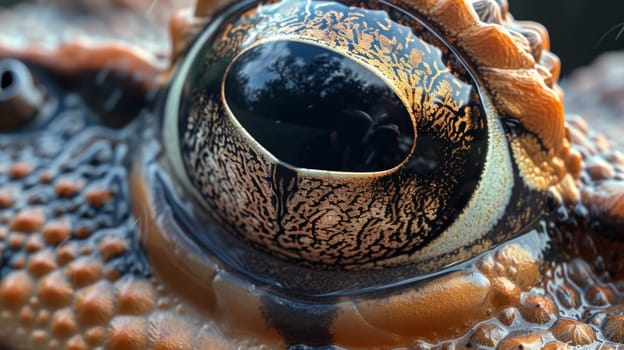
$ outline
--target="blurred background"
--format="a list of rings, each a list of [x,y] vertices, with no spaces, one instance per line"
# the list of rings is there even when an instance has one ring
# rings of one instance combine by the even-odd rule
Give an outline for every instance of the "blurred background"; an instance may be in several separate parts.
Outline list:
[[[601,53],[605,51],[624,50],[624,0],[509,0],[510,10],[516,19],[537,21],[545,25],[550,32],[552,51],[562,58],[562,74],[565,75],[576,67],[589,64]]]

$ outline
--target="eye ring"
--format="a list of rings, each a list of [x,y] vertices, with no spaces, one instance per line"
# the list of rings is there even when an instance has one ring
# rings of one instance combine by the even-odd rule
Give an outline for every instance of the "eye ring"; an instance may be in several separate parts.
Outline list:
[[[533,208],[530,214],[518,222],[507,216],[506,211],[511,200],[522,197],[524,179],[514,175],[518,168],[517,147],[513,148],[515,164],[507,145],[509,135],[496,112],[499,107],[490,102],[479,81],[474,81],[474,88],[479,91],[487,122],[487,158],[477,184],[466,201],[466,206],[458,209],[439,234],[419,246],[418,241],[423,241],[421,231],[399,231],[386,224],[386,233],[375,227],[378,236],[368,239],[393,243],[393,237],[403,234],[401,247],[394,246],[379,254],[375,254],[376,245],[360,248],[362,237],[351,238],[352,244],[346,248],[331,251],[330,256],[325,254],[333,242],[342,246],[354,232],[362,232],[364,226],[344,219],[344,210],[333,211],[327,210],[319,215],[324,222],[320,231],[308,213],[294,223],[280,217],[243,219],[251,212],[269,211],[274,213],[280,210],[289,214],[296,206],[288,204],[270,192],[276,189],[288,194],[295,187],[307,201],[315,200],[312,194],[315,188],[325,189],[326,195],[344,196],[362,189],[368,191],[386,175],[400,177],[390,171],[377,174],[341,172],[290,167],[261,146],[238,121],[231,110],[214,110],[214,105],[180,105],[178,101],[198,96],[193,94],[195,75],[207,66],[194,61],[195,57],[205,58],[211,54],[208,45],[228,47],[232,42],[215,42],[223,39],[224,33],[217,34],[222,23],[215,21],[201,35],[182,64],[168,94],[165,127],[168,153],[176,170],[187,169],[178,174],[190,190],[227,230],[251,242],[261,249],[288,261],[322,267],[357,269],[417,263],[426,266],[423,271],[432,271],[442,266],[465,260],[514,235],[537,217],[540,210]],[[240,165],[228,163],[228,157],[211,159],[209,154],[188,158],[189,150],[183,147],[190,129],[182,130],[185,123],[194,127],[204,118],[212,118],[214,123],[222,115],[229,116],[229,125],[218,125],[219,133],[226,132],[236,151],[245,153],[254,162]],[[242,43],[243,50],[251,46],[248,41],[263,42],[262,31],[248,23],[236,27],[237,22],[225,24],[230,32],[236,31],[234,45]],[[290,8],[279,8],[284,13],[316,13],[324,11],[322,6],[307,2],[285,1]],[[441,40],[438,34],[413,14],[384,3],[387,11],[398,11],[427,30],[432,40]],[[214,177],[213,169],[198,175],[195,168],[201,157],[212,165],[221,166],[216,172],[227,175]],[[311,248],[312,243],[327,230],[339,232],[335,236],[325,238],[325,243]],[[232,180],[228,173],[240,174],[229,188],[211,189]],[[276,36],[269,36],[270,41],[293,39],[279,29]],[[242,10],[236,14],[254,12],[258,13],[277,4],[258,6],[246,12]],[[402,27],[388,17],[376,22],[381,25]],[[242,197],[262,196],[268,193],[268,197],[261,198],[252,203],[238,200]],[[250,167],[261,170],[262,175],[248,177]],[[387,205],[381,216],[392,217],[392,205]],[[176,119],[178,115],[183,117],[194,114],[193,121],[182,122]],[[458,55],[450,44],[443,43],[444,48],[453,55]],[[362,13],[368,10],[350,8],[345,14]],[[543,199],[526,199],[524,203],[543,203]],[[403,223],[416,221],[413,216],[399,219]],[[309,239],[297,241],[293,240],[299,233]],[[334,49],[326,37],[321,44]],[[377,194],[388,190],[388,186],[379,186]],[[351,51],[340,50],[342,54],[354,58]],[[368,64],[379,70],[383,62]],[[228,68],[241,52],[233,54]],[[226,196],[219,202],[208,197]],[[255,34],[246,36],[240,33],[250,30]],[[209,110],[208,115],[200,116],[200,110]],[[389,42],[378,38],[380,47]],[[210,128],[205,128],[202,135],[211,134]],[[305,41],[305,36],[299,35],[295,39]],[[365,196],[376,197],[375,193],[367,192]],[[223,64],[212,60],[213,67]],[[195,137],[191,143],[197,144],[200,140]],[[302,182],[314,183],[306,188]],[[351,190],[343,191],[344,186],[351,186]],[[213,147],[203,143],[200,148]],[[371,214],[359,212],[354,216]],[[270,16],[261,13],[264,20]],[[223,82],[219,86],[223,95]],[[361,58],[359,62],[371,63]],[[407,208],[402,203],[398,208]]]

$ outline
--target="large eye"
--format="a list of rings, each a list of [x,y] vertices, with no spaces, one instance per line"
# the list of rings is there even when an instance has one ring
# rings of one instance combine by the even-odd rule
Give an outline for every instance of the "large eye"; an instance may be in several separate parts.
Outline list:
[[[524,109],[505,105],[505,95],[488,97],[487,82],[476,78],[474,56],[448,42],[416,12],[373,0],[350,7],[348,1],[271,1],[264,3],[242,3],[227,10],[202,33],[183,60],[167,97],[164,128],[168,154],[183,182],[226,231],[283,260],[320,267],[360,268],[412,264],[424,273],[469,258],[519,233],[543,213],[544,189],[550,184],[548,171],[530,170],[542,154],[553,153],[549,142],[530,121],[513,114]]]

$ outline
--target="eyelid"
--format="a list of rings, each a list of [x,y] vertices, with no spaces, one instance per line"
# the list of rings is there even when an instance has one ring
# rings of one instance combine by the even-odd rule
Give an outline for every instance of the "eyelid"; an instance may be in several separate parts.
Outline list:
[[[135,213],[143,213],[138,218],[140,222],[153,224],[141,228],[142,241],[159,279],[166,285],[169,292],[180,297],[197,309],[191,314],[210,319],[203,327],[214,327],[224,334],[235,334],[243,337],[250,336],[257,341],[267,344],[278,344],[285,339],[300,339],[302,327],[296,326],[308,319],[331,330],[333,343],[351,347],[396,344],[409,344],[418,339],[434,343],[444,339],[453,339],[465,333],[477,322],[502,312],[519,300],[522,290],[537,283],[541,278],[537,261],[548,242],[539,237],[543,234],[534,231],[492,251],[486,253],[461,267],[423,281],[400,286],[390,290],[373,290],[369,293],[355,296],[316,298],[311,301],[304,298],[283,293],[278,289],[253,284],[243,276],[223,267],[192,241],[179,238],[175,221],[167,210],[159,207],[166,204],[158,187],[147,185],[154,179],[142,169],[134,168],[131,186]],[[290,322],[294,327],[292,335],[277,333],[284,325],[279,322]],[[506,271],[512,271],[521,279],[509,279]],[[330,315],[325,321],[318,315]],[[437,300],[436,306],[431,306],[431,300]],[[458,315],[449,320],[448,314]]]

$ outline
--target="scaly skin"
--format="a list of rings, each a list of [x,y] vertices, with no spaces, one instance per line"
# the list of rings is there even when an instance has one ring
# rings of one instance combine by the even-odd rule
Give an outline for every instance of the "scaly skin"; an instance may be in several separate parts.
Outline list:
[[[317,304],[282,295],[251,282],[199,248],[195,242],[186,239],[170,208],[172,197],[186,204],[193,202],[175,183],[175,176],[163,154],[157,114],[141,107],[157,104],[147,92],[168,82],[167,57],[171,49],[161,41],[164,31],[151,37],[145,28],[162,28],[171,10],[187,3],[159,2],[156,7],[138,2],[116,3],[96,9],[98,18],[111,22],[129,9],[152,16],[117,25],[128,30],[121,36],[83,26],[92,43],[62,39],[44,50],[18,29],[26,18],[43,18],[42,13],[24,8],[0,12],[0,57],[16,56],[38,67],[35,75],[46,88],[53,117],[20,132],[0,128],[0,342],[8,349],[281,349],[298,344],[317,346],[330,344],[350,349],[379,349],[465,346],[503,349],[536,348],[562,349],[569,345],[611,348],[624,343],[624,273],[622,268],[624,209],[624,155],[613,148],[605,137],[591,130],[582,118],[571,115],[565,126],[565,139],[571,143],[564,175],[555,188],[552,208],[545,209],[541,227],[429,280],[408,283],[392,290],[317,300]],[[178,55],[188,36],[196,32],[193,18],[184,12],[171,22],[176,38],[172,56]],[[6,41],[6,37],[26,39],[25,46]],[[118,39],[139,38],[136,42],[119,46]],[[114,100],[116,89],[123,89],[125,99]],[[600,116],[587,115],[589,120],[600,120]],[[199,15],[210,12],[198,7]]]

